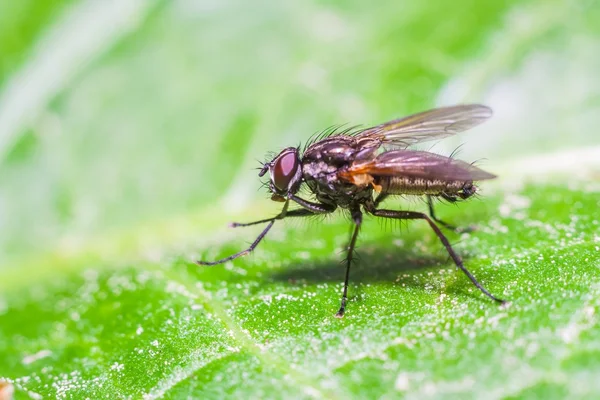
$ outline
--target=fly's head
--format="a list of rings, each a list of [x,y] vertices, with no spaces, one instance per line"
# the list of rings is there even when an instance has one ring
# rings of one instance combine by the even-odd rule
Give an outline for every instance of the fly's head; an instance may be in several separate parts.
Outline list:
[[[291,195],[295,194],[298,190],[302,181],[302,174],[301,161],[298,148],[288,147],[283,150],[269,162],[265,163],[258,176],[262,177],[268,170],[270,178],[269,188],[272,194],[271,200],[283,202]]]

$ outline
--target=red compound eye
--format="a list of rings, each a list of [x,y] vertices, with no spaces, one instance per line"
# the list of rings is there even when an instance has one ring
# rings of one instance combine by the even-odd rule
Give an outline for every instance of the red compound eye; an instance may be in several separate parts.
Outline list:
[[[271,174],[272,174],[271,178],[273,183],[276,188],[283,192],[288,191],[292,179],[295,175],[299,166],[299,161],[294,152],[288,152],[279,156],[274,163]]]

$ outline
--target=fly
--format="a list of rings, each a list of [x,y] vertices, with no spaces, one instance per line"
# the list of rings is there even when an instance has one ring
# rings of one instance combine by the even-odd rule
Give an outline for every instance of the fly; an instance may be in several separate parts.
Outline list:
[[[495,178],[495,176],[463,161],[428,152],[409,149],[412,145],[426,141],[448,137],[469,129],[487,120],[492,114],[492,110],[486,106],[474,104],[439,108],[423,112],[365,129],[355,129],[327,132],[301,150],[295,147],[287,147],[262,167],[258,176],[263,177],[268,171],[270,178],[269,188],[272,200],[284,203],[281,212],[274,217],[248,223],[232,223],[231,227],[242,227],[266,223],[266,227],[248,248],[230,256],[213,262],[197,261],[198,265],[217,265],[246,255],[253,251],[267,234],[277,220],[293,217],[305,217],[331,213],[340,208],[348,211],[354,226],[347,251],[345,277],[341,305],[335,317],[342,318],[346,310],[349,276],[356,242],[365,213],[382,218],[401,220],[425,220],[443,244],[456,265],[484,295],[499,303],[506,303],[485,289],[468,270],[438,226],[456,230],[456,228],[435,217],[433,198],[439,198],[452,202],[469,199],[478,191],[473,182]],[[430,215],[420,212],[385,209],[380,207],[381,202],[390,196],[426,196]],[[314,196],[310,201],[297,195],[302,185],[307,186]],[[290,210],[290,203],[300,207]]]

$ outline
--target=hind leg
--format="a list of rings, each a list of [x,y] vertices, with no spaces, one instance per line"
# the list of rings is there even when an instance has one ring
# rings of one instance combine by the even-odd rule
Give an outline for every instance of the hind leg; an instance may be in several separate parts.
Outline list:
[[[427,201],[429,210],[429,214],[432,219],[439,224],[445,228],[453,231],[459,233],[471,232],[475,229],[473,226],[463,227],[465,228],[457,227],[437,218],[435,214],[432,196],[427,194]],[[442,194],[442,197],[446,200],[450,202],[455,202],[457,198]]]

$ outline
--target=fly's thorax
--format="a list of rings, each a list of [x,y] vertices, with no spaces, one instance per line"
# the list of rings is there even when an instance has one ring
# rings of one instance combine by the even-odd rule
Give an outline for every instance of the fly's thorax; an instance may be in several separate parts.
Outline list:
[[[304,162],[302,170],[303,179],[308,185],[311,190],[316,194],[322,194],[331,195],[340,192],[345,192],[344,183],[339,180],[338,173],[338,167],[329,164],[323,161]]]
[[[308,160],[304,159],[302,167],[302,173],[305,180],[311,180],[326,179],[327,176],[335,174],[338,170],[338,167],[327,163],[327,162],[319,160]]]
[[[305,181],[316,181],[321,186],[332,188],[340,184],[338,176],[338,172],[350,164],[353,160],[353,156],[356,151],[354,147],[354,141],[347,137],[340,136],[327,138],[308,147],[303,155],[302,162],[302,173]]]
[[[303,161],[303,179],[307,186],[320,202],[336,205],[343,208],[347,208],[354,204],[360,203],[372,197],[372,186],[358,186],[343,180],[339,176],[340,168],[324,161]]]
[[[336,167],[341,167],[350,163],[354,160],[354,155],[360,149],[357,149],[357,144],[354,138],[346,136],[332,136],[334,137],[329,137],[310,145],[305,151],[303,155],[303,160],[310,162],[321,161]]]

